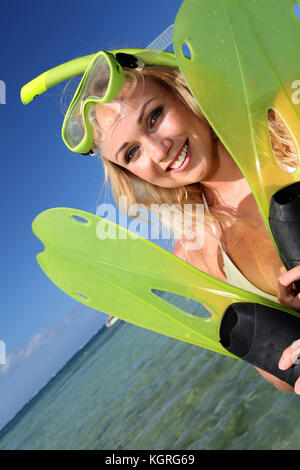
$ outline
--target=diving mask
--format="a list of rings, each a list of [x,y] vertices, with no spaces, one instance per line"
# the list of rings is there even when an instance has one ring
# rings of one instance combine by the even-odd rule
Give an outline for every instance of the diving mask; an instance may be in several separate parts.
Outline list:
[[[103,140],[104,131],[112,131],[123,116],[133,110],[137,109],[143,95],[144,85],[142,71],[144,64],[156,66],[178,67],[174,53],[162,51],[172,42],[172,24],[145,49],[122,49],[105,52],[101,51],[97,53],[75,59],[47,71],[22,87],[21,94],[21,99],[24,104],[28,104],[31,100],[51,87],[72,77],[83,74],[82,78],[68,109],[63,123],[62,132],[63,139],[68,148],[77,153],[90,154],[94,143]],[[105,129],[100,127],[96,117],[96,108],[107,103],[111,103],[110,109],[105,112],[111,113],[106,122]]]
[[[125,107],[128,113],[128,103],[130,103],[130,108],[133,110],[137,108],[143,95],[144,87],[144,82],[143,75],[140,73],[143,67],[143,62],[132,55],[124,53],[118,53],[114,56],[113,54],[107,52],[101,51],[93,59],[86,70],[72,100],[65,117],[62,129],[62,136],[65,143],[70,150],[83,154],[92,153],[93,142],[99,142],[103,139],[104,133],[111,132],[119,120],[125,113]],[[96,118],[95,106],[107,103],[113,103],[109,110],[106,110],[107,117],[105,127],[101,128],[99,123]],[[123,67],[127,67],[125,73]]]

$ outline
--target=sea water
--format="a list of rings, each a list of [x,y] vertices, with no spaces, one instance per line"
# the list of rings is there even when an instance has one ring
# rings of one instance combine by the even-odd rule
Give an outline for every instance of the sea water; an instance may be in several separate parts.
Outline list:
[[[248,364],[119,321],[111,327],[102,329],[0,433],[0,449],[99,449],[130,450],[153,449],[157,450],[284,449],[300,449],[300,396],[282,393],[269,384]]]

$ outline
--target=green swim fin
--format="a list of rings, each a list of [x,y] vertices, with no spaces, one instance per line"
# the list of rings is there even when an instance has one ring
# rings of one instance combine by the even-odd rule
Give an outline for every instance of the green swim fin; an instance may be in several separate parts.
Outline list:
[[[206,274],[149,241],[135,235],[133,240],[131,232],[107,220],[80,210],[65,208],[54,208],[39,214],[33,222],[33,231],[45,246],[45,250],[37,256],[38,263],[50,279],[69,296],[89,306],[139,326],[224,354],[229,354],[220,344],[219,330],[224,311],[234,302],[253,302],[294,314],[296,313],[272,301],[229,285]],[[153,293],[153,289],[164,291],[190,298],[204,304],[212,313],[211,318],[202,318],[186,313],[175,307]],[[102,228],[104,223],[107,231],[112,238],[100,239],[97,235],[97,228]]]
[[[269,134],[267,118],[269,109],[275,110],[285,124],[299,153],[300,131],[300,101],[299,97],[300,77],[299,45],[300,41],[300,21],[296,18],[293,8],[294,0],[204,0],[198,1],[184,0],[176,17],[174,28],[174,48],[177,61],[193,94],[205,116],[240,168],[250,186],[275,246],[288,268],[300,265],[300,164],[294,172],[282,171],[274,157]],[[190,57],[185,57],[186,51],[185,47],[189,49]]]
[[[285,371],[279,371],[278,364],[282,351],[300,336],[300,313],[297,313],[267,299],[229,285],[204,273],[154,244],[142,238],[115,224],[92,214],[73,209],[58,208],[46,211],[37,216],[33,223],[33,231],[47,248],[37,256],[40,266],[52,281],[71,297],[89,306],[134,324],[177,339],[226,355],[238,357],[278,377],[293,386],[300,374],[300,363]],[[190,298],[207,306],[211,313],[209,318],[203,318],[203,305],[194,314],[190,314],[176,307],[154,293],[158,290]],[[104,232],[108,234],[108,238],[103,239]]]

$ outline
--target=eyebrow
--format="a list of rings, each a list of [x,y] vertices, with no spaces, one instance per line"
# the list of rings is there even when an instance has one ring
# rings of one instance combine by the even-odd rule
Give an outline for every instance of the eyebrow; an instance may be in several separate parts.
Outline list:
[[[145,111],[147,107],[151,102],[155,100],[155,98],[152,98],[146,102],[143,107],[137,120],[138,124],[141,125],[144,115]],[[126,143],[123,143],[116,153],[116,159],[118,163],[118,155],[128,144],[129,146],[129,142],[124,142]]]

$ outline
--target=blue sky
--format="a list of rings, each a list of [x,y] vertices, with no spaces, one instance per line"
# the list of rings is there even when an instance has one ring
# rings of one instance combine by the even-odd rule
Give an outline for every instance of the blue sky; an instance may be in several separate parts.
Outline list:
[[[34,258],[43,246],[31,231],[32,220],[41,212],[49,208],[62,206],[76,208],[95,213],[99,194],[103,181],[103,169],[96,159],[74,155],[65,147],[60,137],[63,114],[60,100],[64,84],[58,85],[27,106],[22,105],[19,95],[22,86],[42,72],[76,57],[105,49],[124,47],[145,47],[173,22],[183,0],[152,0],[148,2],[137,0],[126,2],[122,0],[28,0],[2,0],[0,7],[0,126],[1,148],[0,196],[1,212],[1,308],[0,341],[5,341],[9,366],[6,372],[0,367],[0,427],[23,404],[86,342],[105,321],[105,317],[87,307],[83,308],[57,288],[42,272]],[[6,88],[5,104],[2,104],[3,84]],[[11,401],[11,390],[18,390],[18,394],[14,393],[15,401]],[[295,13],[300,18],[300,7],[296,6]]]
[[[147,2],[132,0],[126,2],[119,0],[28,0],[2,0],[0,8],[0,57],[1,61],[0,79],[6,86],[5,104],[0,104],[1,170],[0,198],[1,204],[1,284],[2,290],[0,340],[5,342],[8,354],[15,350],[30,344],[33,338],[41,332],[58,325],[77,308],[77,303],[54,286],[37,265],[34,257],[43,247],[31,230],[31,224],[36,215],[49,208],[63,206],[76,208],[95,213],[98,197],[103,181],[102,166],[94,159],[73,155],[64,145],[60,136],[63,115],[60,102],[63,84],[53,88],[25,107],[21,102],[19,96],[21,86],[47,69],[76,57],[105,49],[124,47],[145,47],[167,27],[173,22],[182,0],[154,0]],[[92,312],[85,314],[87,331],[92,330],[91,324],[99,325],[99,319]]]

